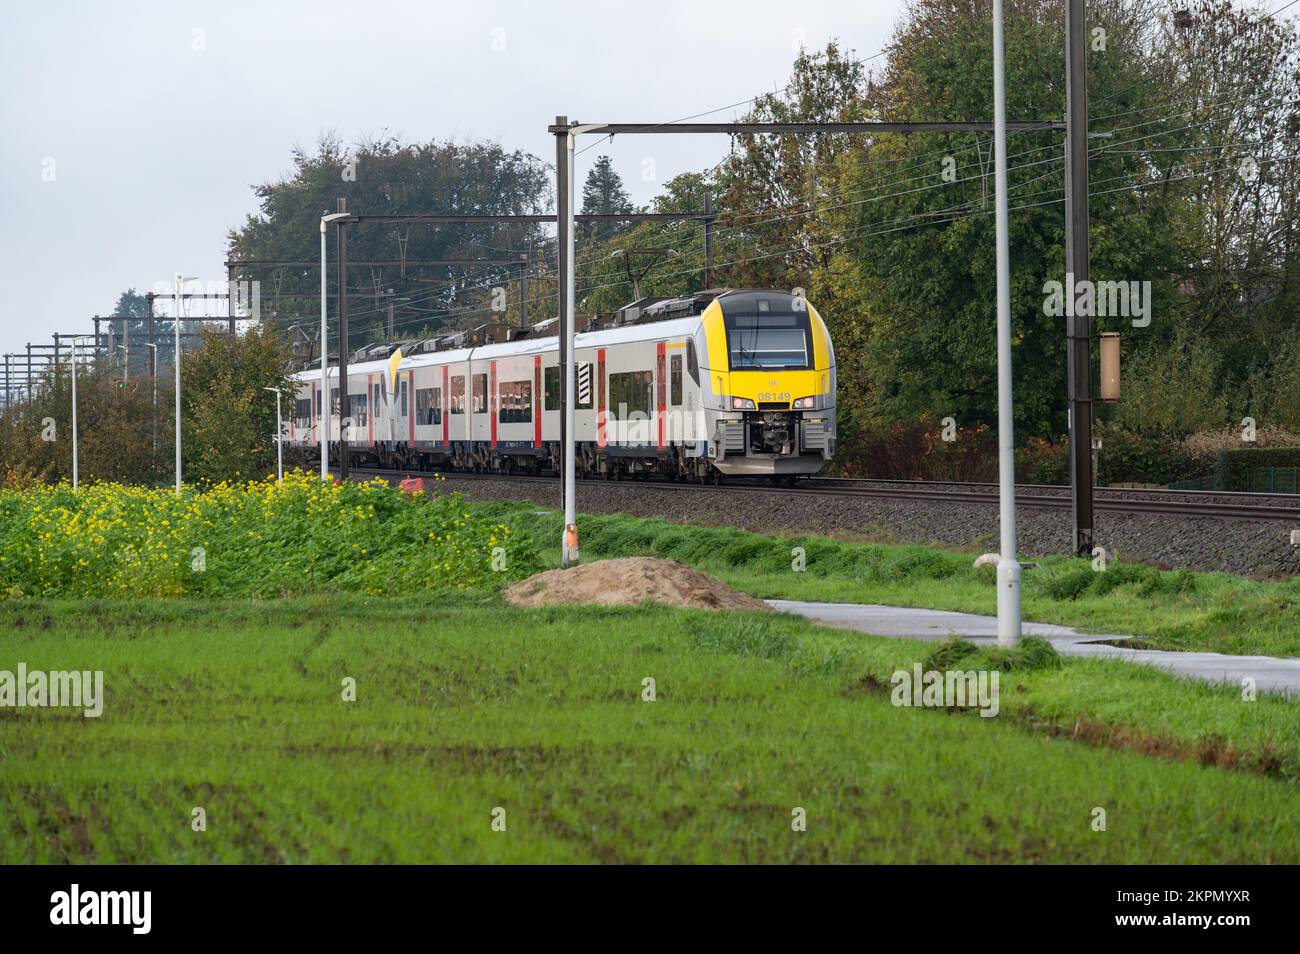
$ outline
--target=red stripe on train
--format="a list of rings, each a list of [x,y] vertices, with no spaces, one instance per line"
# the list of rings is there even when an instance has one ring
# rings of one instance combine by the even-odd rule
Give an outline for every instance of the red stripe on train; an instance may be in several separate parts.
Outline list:
[[[665,382],[665,367],[666,363],[665,350],[665,342],[660,341],[656,346],[656,369],[657,373],[656,396],[657,442],[658,449],[663,449],[665,445],[665,417],[666,405]]]
[[[490,438],[491,446],[495,448],[497,444],[497,431],[498,421],[497,408],[498,404],[497,397],[497,362],[493,359],[490,363],[489,386],[489,399],[487,403],[490,422]]]
[[[536,355],[534,359],[534,390],[533,409],[534,431],[534,449],[542,447],[542,376],[541,355]]]
[[[605,448],[607,444],[606,421],[605,365],[606,361],[605,348],[597,350],[597,378],[596,385],[598,390],[597,425],[598,448]]]

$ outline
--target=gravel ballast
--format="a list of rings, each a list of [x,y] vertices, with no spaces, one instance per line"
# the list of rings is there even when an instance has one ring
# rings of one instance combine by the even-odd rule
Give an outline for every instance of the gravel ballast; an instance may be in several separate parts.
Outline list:
[[[946,548],[981,551],[998,549],[998,508],[989,504],[934,503],[918,500],[843,496],[799,496],[780,489],[718,488],[668,483],[583,481],[577,485],[578,513],[623,513],[703,526],[730,526],[763,533],[810,533],[866,542],[935,544]],[[1112,559],[1136,560],[1161,567],[1217,571],[1267,578],[1300,575],[1300,552],[1289,544],[1294,521],[1281,519],[1276,522],[1122,513],[1097,510],[1095,521],[1096,541]],[[520,500],[551,508],[559,507],[559,481],[448,476],[437,485],[444,492],[459,491],[472,500]],[[1071,545],[1070,511],[1024,506],[1016,510],[1020,553],[1027,557],[1067,553]]]

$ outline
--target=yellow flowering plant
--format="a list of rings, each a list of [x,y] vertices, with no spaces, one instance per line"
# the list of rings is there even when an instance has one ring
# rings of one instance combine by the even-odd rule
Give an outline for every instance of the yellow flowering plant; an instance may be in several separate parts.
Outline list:
[[[421,590],[497,588],[541,568],[532,539],[494,517],[477,518],[459,495],[404,493],[377,479],[361,483],[324,482],[306,471],[291,471],[280,485],[275,479],[175,490],[104,482],[74,490],[66,483],[0,490],[0,598],[205,595],[270,597],[331,589],[393,595]]]

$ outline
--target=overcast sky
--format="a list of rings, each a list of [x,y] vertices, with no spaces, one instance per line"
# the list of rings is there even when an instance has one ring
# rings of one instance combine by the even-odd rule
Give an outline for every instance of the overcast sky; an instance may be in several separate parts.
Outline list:
[[[669,121],[724,107],[785,85],[798,41],[817,49],[833,36],[865,57],[883,48],[903,0],[767,0],[600,2],[313,0],[309,2],[43,2],[7,5],[0,43],[0,161],[5,173],[0,180],[0,274],[7,290],[0,353],[21,351],[27,342],[50,342],[52,332],[92,331],[91,315],[110,313],[123,288],[145,291],[177,272],[222,281],[226,233],[257,208],[251,186],[286,174],[292,145],[311,146],[324,130],[351,141],[386,129],[409,141],[435,138],[488,139],[553,160],[555,142],[544,130],[558,113],[583,121]],[[647,201],[673,174],[713,166],[726,151],[727,137],[629,137],[585,151],[577,169],[579,185],[594,158],[607,151],[637,202]],[[643,181],[645,158],[652,158],[657,181]],[[737,118],[739,108],[706,118]]]

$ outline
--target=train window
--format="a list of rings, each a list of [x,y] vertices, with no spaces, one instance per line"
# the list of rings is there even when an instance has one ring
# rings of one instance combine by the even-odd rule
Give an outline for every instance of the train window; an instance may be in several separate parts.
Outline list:
[[[487,373],[473,375],[473,413],[485,413],[487,409]]]
[[[561,409],[562,397],[560,369],[558,365],[544,369],[545,384],[544,384],[545,410],[557,410]],[[575,410],[590,410],[593,406],[592,395],[588,387],[585,402],[580,387],[575,387],[576,399]],[[592,376],[592,367],[590,362],[577,364],[578,382],[574,382],[579,385],[584,374],[589,382]]]
[[[315,415],[319,418],[321,411],[321,405],[323,394],[321,390],[316,391],[314,396],[315,402]]]
[[[409,416],[408,403],[408,380],[404,379],[399,382],[400,406],[400,416],[405,417]]]
[[[361,427],[366,426],[368,419],[368,402],[367,397],[364,393],[349,396],[350,401],[352,422],[355,427]]]
[[[694,383],[699,384],[699,375],[697,355],[693,337],[687,341],[687,370]]]
[[[670,356],[670,401],[673,406],[680,406],[683,402],[682,356],[679,352]]]
[[[648,419],[652,406],[652,371],[617,372],[609,374],[610,402],[608,412],[611,419],[631,419],[634,414],[640,419]]]
[[[338,416],[339,414],[340,397],[338,388],[331,388],[331,416]]]
[[[310,398],[297,399],[295,406],[295,416],[298,421],[303,422],[309,421],[312,413],[312,402]]]
[[[729,369],[800,369],[809,367],[809,347],[810,323],[806,312],[779,313],[761,309],[761,299],[759,312],[746,314],[724,314],[724,324],[728,348]]]
[[[499,423],[526,423],[532,421],[532,382],[527,380],[507,382],[500,383],[500,404],[498,413]]]
[[[464,376],[455,376],[450,379],[450,406],[449,413],[453,415],[465,414],[465,380]]]
[[[423,426],[441,424],[442,413],[441,406],[441,388],[416,388],[416,423]]]
[[[383,392],[382,390],[383,386],[381,383],[375,383],[372,388],[373,392],[373,406],[377,414],[383,405],[381,399]]]

